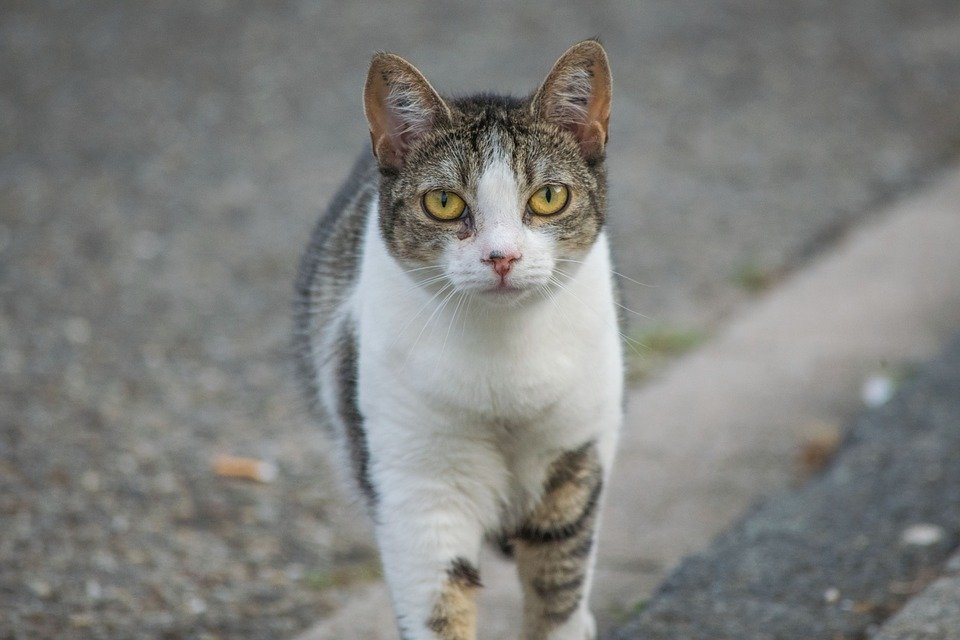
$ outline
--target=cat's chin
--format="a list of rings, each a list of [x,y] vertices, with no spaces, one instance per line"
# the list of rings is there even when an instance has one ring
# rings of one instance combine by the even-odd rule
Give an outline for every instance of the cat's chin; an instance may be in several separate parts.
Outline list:
[[[478,298],[489,304],[496,306],[516,306],[534,298],[535,288],[508,285],[506,286],[495,286],[478,290]]]

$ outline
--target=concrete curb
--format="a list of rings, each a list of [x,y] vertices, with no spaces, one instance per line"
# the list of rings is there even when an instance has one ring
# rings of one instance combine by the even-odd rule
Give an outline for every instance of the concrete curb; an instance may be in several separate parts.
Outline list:
[[[944,575],[931,585],[921,594],[910,601],[899,613],[886,623],[873,640],[960,640],[960,554],[955,554],[945,567]]]
[[[957,326],[960,308],[960,170],[954,168],[923,192],[886,210],[850,234],[832,251],[747,309],[706,346],[680,362],[657,381],[632,394],[618,461],[607,498],[593,601],[596,612],[608,620],[646,597],[669,569],[686,554],[701,549],[758,497],[789,485],[795,478],[793,465],[798,447],[824,425],[842,425],[859,407],[859,388],[865,378],[888,364],[929,359]],[[300,636],[300,640],[395,638],[393,630],[384,631],[390,604],[381,586],[367,588],[346,619],[336,615]],[[485,561],[480,638],[500,638],[513,636],[519,612],[518,593],[509,566]]]
[[[868,376],[905,362],[920,362],[932,357],[957,327],[960,311],[960,168],[953,168],[926,190],[885,210],[844,238],[834,250],[788,280],[733,321],[710,343],[681,362],[659,381],[634,392],[608,500],[615,508],[605,510],[596,602],[615,603],[621,611],[635,605],[618,594],[642,596],[652,582],[646,567],[671,567],[685,555],[702,548],[757,498],[794,483],[796,451],[827,428],[836,430],[860,409],[860,387]]]
[[[769,499],[731,529],[719,536],[706,551],[684,559],[637,616],[609,638],[613,640],[753,640],[809,638],[863,638],[930,582],[960,539],[960,405],[960,334],[943,354],[929,365],[888,404],[861,416],[854,424],[829,471],[799,489]],[[935,617],[927,606],[923,613],[904,621],[912,627],[916,617]],[[947,581],[936,589],[947,593],[954,584]],[[940,606],[942,617],[950,612]]]

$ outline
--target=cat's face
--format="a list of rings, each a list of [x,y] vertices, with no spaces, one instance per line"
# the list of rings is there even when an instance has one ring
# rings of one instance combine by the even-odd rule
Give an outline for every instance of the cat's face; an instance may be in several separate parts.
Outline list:
[[[483,96],[446,103],[414,68],[396,56],[378,55],[372,62],[365,100],[374,148],[381,167],[380,228],[390,252],[415,281],[438,291],[444,285],[494,303],[511,303],[548,293],[568,278],[594,243],[602,227],[605,210],[605,178],[603,155],[609,109],[609,73],[603,49],[591,40],[573,47],[561,58],[538,92],[527,101]]]

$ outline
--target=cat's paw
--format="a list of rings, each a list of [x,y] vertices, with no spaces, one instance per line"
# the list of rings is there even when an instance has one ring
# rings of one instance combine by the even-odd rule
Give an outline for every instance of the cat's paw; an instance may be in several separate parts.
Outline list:
[[[588,610],[582,610],[570,618],[567,622],[551,631],[548,636],[549,640],[597,640],[597,629],[594,617]]]

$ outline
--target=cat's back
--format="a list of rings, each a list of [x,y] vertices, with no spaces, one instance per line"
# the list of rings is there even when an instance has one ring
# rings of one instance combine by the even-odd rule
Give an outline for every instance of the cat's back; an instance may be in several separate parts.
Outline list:
[[[317,398],[317,369],[316,358],[323,350],[322,339],[338,321],[346,300],[357,281],[364,232],[371,201],[376,197],[378,174],[375,158],[367,151],[360,156],[328,207],[315,224],[308,244],[302,256],[295,283],[294,322],[294,345],[300,377],[307,386],[310,398]]]

